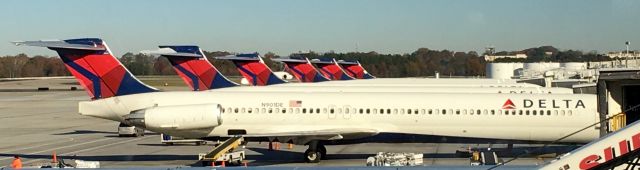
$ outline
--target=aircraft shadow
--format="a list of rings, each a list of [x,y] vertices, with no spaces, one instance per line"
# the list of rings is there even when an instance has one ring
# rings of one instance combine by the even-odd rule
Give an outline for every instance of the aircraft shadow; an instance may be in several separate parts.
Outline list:
[[[73,155],[71,156],[61,155],[57,155],[58,159],[72,160],[75,159],[90,161],[161,161],[184,160],[197,160],[199,156],[195,155],[176,155],[163,154],[159,155],[111,155],[89,156],[85,155],[81,156],[77,156]],[[20,154],[18,155],[24,159],[52,159],[52,156],[49,154],[40,155],[42,154],[26,154],[24,155]],[[6,154],[0,153],[0,157],[12,157],[16,154]]]
[[[117,132],[105,131],[86,130],[85,130],[74,130],[73,132],[69,132],[53,134],[54,135],[67,135],[84,134],[117,134]]]

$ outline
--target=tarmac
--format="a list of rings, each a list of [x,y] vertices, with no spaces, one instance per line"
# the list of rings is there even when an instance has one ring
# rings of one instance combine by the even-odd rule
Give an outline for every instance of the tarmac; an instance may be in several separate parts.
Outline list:
[[[118,122],[78,115],[77,110],[77,102],[90,100],[85,91],[78,85],[74,79],[53,79],[44,80],[0,81],[0,167],[10,165],[14,155],[20,155],[25,166],[37,166],[47,164],[51,161],[53,153],[57,154],[58,159],[62,159],[70,163],[74,159],[100,162],[101,167],[108,168],[133,167],[180,167],[197,165],[198,153],[206,153],[213,148],[213,142],[199,146],[192,144],[178,144],[170,146],[161,143],[159,134],[147,131],[145,136],[139,137],[118,137],[117,130]],[[271,151],[267,149],[268,143],[249,143],[244,149],[247,154],[248,166],[365,166],[366,158],[374,155],[378,152],[402,152],[425,153],[424,166],[441,165],[449,165],[466,166],[470,163],[468,158],[461,158],[456,156],[455,151],[471,147],[489,147],[489,144],[451,144],[441,143],[395,144],[372,143],[348,145],[327,146],[328,159],[317,163],[302,163],[302,157],[306,146],[295,146],[290,150],[285,143],[281,145],[281,150]],[[531,157],[521,158],[514,161],[508,165],[537,165],[551,160],[554,155],[546,157]],[[513,148],[522,152],[526,149],[530,150],[541,145],[517,145]],[[163,90],[188,90],[188,88],[180,87],[162,87]],[[506,145],[491,145],[492,148],[506,148]],[[50,90],[35,90],[39,87],[49,87]],[[79,90],[69,90],[75,86]]]

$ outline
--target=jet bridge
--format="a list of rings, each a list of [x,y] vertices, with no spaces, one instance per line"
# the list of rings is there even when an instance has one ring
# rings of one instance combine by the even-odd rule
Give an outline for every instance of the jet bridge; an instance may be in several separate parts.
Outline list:
[[[613,69],[599,70],[599,76],[597,84],[598,104],[598,111],[600,114],[600,119],[602,120],[622,112],[624,113],[600,124],[600,134],[603,136],[610,132],[616,131],[617,130],[640,119],[640,109],[636,109],[633,107],[640,105],[640,69],[631,69],[625,68],[623,69]]]

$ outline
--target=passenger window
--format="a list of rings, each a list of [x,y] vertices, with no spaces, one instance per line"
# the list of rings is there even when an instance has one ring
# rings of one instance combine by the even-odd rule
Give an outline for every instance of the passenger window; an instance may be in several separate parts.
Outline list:
[[[337,111],[337,113],[342,113],[342,109],[340,108],[338,108]]]
[[[442,111],[443,116],[444,115],[446,114],[446,110],[444,108]]]
[[[296,114],[299,114],[300,112],[300,108],[296,108],[295,111]]]
[[[272,113],[273,111],[272,107],[271,109],[270,107],[268,110],[268,113]]]
[[[412,110],[411,109],[407,109],[407,113],[410,114],[412,113]]]
[[[239,109],[238,108],[234,108],[234,113],[239,113]]]
[[[314,109],[312,108],[310,108],[309,111],[310,114],[314,113]]]
[[[393,110],[394,114],[398,114],[398,109],[395,109]]]
[[[242,108],[241,111],[241,113],[246,113],[246,110],[245,112],[246,108]]]
[[[307,110],[306,108],[303,108],[302,111],[303,114],[306,114]]]
[[[333,108],[329,110],[329,113],[334,114],[334,109]]]
[[[428,114],[432,114],[433,112],[432,108],[431,110],[430,108],[428,111]]]
[[[262,108],[261,111],[261,113],[266,113],[266,109],[264,108]]]
[[[346,108],[345,110],[345,114],[349,114],[349,108]]]
[[[387,109],[387,114],[390,114],[391,113],[391,109]]]
[[[362,114],[363,114],[363,109],[359,109],[359,113]]]
[[[477,115],[479,115],[481,114],[481,110],[477,110],[476,114],[477,112]]]
[[[316,113],[320,114],[318,113],[320,113],[320,109],[318,107],[316,110]],[[325,112],[326,114],[326,109]]]
[[[452,113],[451,114],[453,113],[453,109],[448,109],[448,113]]]
[[[379,109],[379,113],[382,114],[384,114],[384,109]]]
[[[370,114],[370,109],[366,109],[366,113],[369,114]]]
[[[547,115],[551,116],[549,115],[551,115],[551,111],[549,110],[547,110]]]
[[[286,113],[286,109],[284,107],[282,110],[283,115],[284,114]]]
[[[460,110],[458,109],[456,109],[455,113],[457,114],[455,115],[460,115]]]
[[[526,115],[530,115],[530,111],[528,110],[526,110]]]
[[[289,113],[294,113],[293,110],[293,108],[289,108]]]
[[[425,113],[425,109],[421,109],[420,112],[420,113],[424,115]]]
[[[495,113],[495,110],[491,110],[491,115],[495,115],[496,111]]]
[[[435,111],[435,114],[440,114],[440,110],[438,109],[433,110]]]
[[[537,115],[537,110],[533,110],[532,113],[533,115]]]
[[[418,114],[418,109],[414,109],[414,114]],[[424,113],[424,112],[423,111],[423,113]]]
[[[523,111],[521,110],[518,111],[519,115],[523,115]]]
[[[513,110],[511,111],[512,115],[516,115],[516,110]]]
[[[323,108],[322,111],[322,113],[327,113],[327,108]],[[332,111],[332,113],[333,113],[333,112]]]
[[[252,109],[250,108],[246,111],[250,114],[252,113]]]

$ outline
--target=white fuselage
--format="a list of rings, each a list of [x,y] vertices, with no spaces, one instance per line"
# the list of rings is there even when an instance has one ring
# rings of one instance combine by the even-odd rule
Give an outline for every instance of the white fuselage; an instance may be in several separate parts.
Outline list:
[[[122,121],[124,116],[135,110],[154,107],[188,105],[213,103],[220,104],[224,109],[221,125],[211,129],[176,131],[161,129],[149,129],[178,136],[191,137],[228,136],[228,130],[239,129],[246,130],[247,134],[259,134],[298,131],[308,131],[328,129],[347,129],[351,128],[374,129],[383,134],[407,134],[419,136],[426,135],[514,140],[551,141],[576,131],[598,121],[595,95],[569,94],[476,94],[378,92],[380,93],[338,92],[239,92],[208,91],[204,92],[162,92],[127,95],[80,103],[80,114],[118,121]],[[587,142],[597,138],[600,132],[594,127],[562,140],[566,142]],[[508,100],[512,101],[514,109],[502,109]],[[182,113],[166,114],[166,116],[178,116]],[[175,120],[180,122],[189,124],[190,120]]]
[[[526,83],[517,83],[512,81],[506,80],[482,79],[438,79],[416,78],[378,78],[374,79],[361,79],[355,80],[333,81],[328,81],[312,83],[289,83],[274,85],[272,86],[307,86],[311,87],[316,86],[336,87],[341,86],[376,86],[399,87],[431,87],[435,86],[458,87],[541,87],[537,85]]]
[[[369,92],[373,93],[382,92],[404,92],[427,93],[514,93],[537,94],[573,94],[573,90],[568,88],[546,87],[466,87],[456,86],[450,87],[445,85],[441,86],[417,86],[401,87],[379,86],[368,86],[364,85],[360,86],[284,86],[271,85],[273,86],[241,86],[228,88],[212,89],[212,91],[241,92]]]

